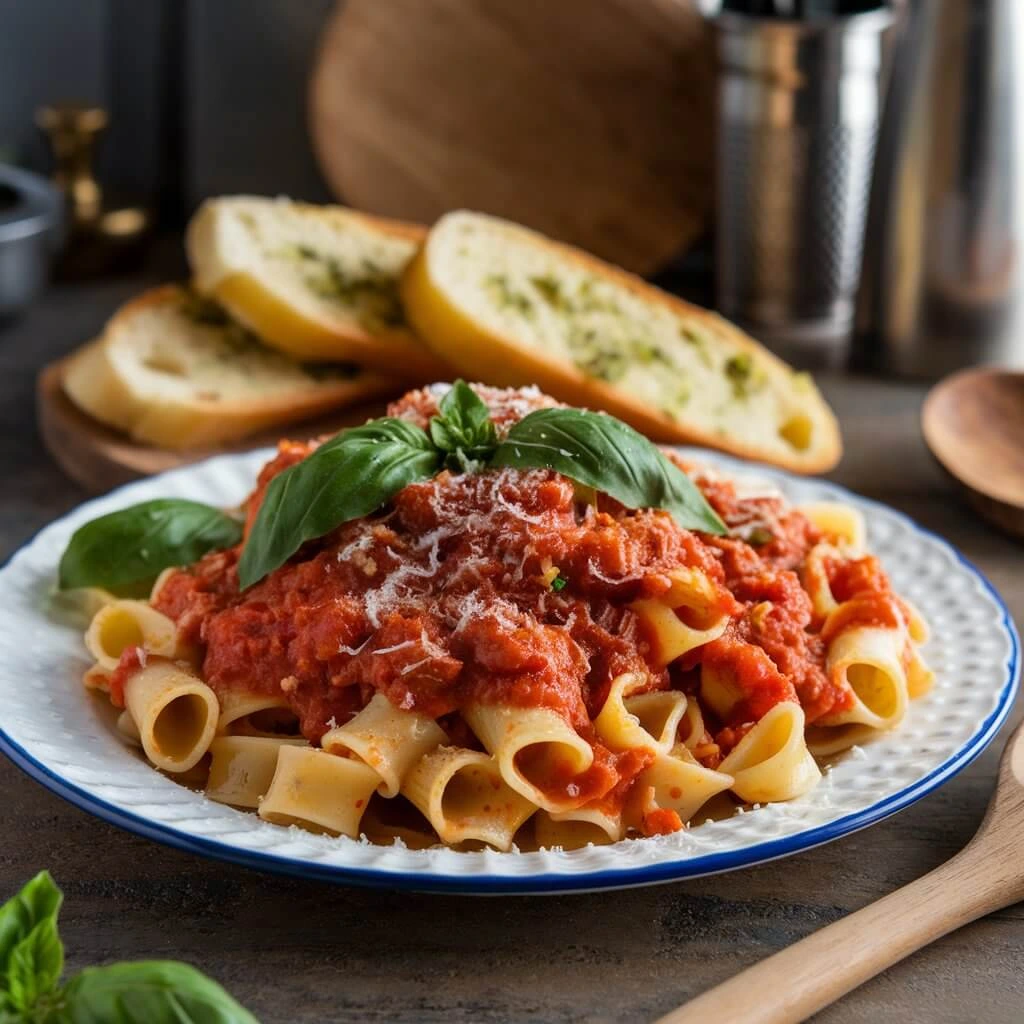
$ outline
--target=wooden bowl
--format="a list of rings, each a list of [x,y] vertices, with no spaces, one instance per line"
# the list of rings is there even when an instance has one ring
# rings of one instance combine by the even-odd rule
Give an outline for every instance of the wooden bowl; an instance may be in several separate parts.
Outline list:
[[[961,484],[970,502],[980,514],[997,526],[1019,538],[1024,538],[1024,373],[988,368],[979,368],[962,371],[942,381],[927,396],[922,411],[922,428],[926,444],[944,469]]]

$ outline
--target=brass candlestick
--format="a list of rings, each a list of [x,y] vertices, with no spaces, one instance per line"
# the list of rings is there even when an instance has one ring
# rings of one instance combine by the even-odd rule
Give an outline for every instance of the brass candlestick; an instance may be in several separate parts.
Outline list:
[[[148,231],[151,219],[148,211],[138,205],[108,209],[104,208],[104,191],[95,174],[94,165],[98,142],[109,121],[107,112],[103,108],[74,104],[44,106],[37,111],[36,122],[49,140],[55,163],[52,180],[65,196],[70,231],[67,247],[63,253],[59,269],[65,276],[81,276],[100,273],[114,269],[137,251]]]

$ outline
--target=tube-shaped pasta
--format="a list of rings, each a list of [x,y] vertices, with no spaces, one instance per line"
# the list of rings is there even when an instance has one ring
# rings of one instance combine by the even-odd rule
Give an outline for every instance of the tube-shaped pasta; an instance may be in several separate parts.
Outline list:
[[[311,831],[345,835],[356,839],[360,832],[360,823],[370,798],[381,781],[377,773],[358,760],[330,754],[313,747],[283,744],[278,749],[277,765],[271,782],[258,810],[260,817],[277,824],[297,825]]]
[[[180,664],[168,661],[151,659],[148,664],[130,677],[125,684],[124,693],[125,705],[137,727],[145,754],[156,767],[169,772],[180,773],[192,768],[207,751],[214,736],[219,710],[218,702],[213,690]]]
[[[717,596],[715,585],[702,571],[691,568],[682,568],[671,572],[672,588],[660,598],[646,598],[633,602],[631,606],[645,626],[649,637],[652,661],[656,667],[663,667],[684,654],[715,639],[723,633],[728,623],[728,615],[719,609],[716,602]]]
[[[685,825],[713,796],[732,788],[735,779],[727,772],[708,769],[701,765],[683,744],[676,744],[670,753],[660,755],[651,766],[642,773],[635,784],[633,798],[627,816],[639,829],[645,816],[655,810],[674,810]]]
[[[481,752],[440,745],[421,758],[407,775],[402,792],[426,817],[442,841],[450,845],[471,840],[484,842],[502,851],[510,850],[517,829],[536,811],[535,805],[510,787],[503,779],[495,758]]]
[[[474,703],[466,707],[462,714],[483,745],[496,759],[502,778],[514,790],[539,807],[555,812],[579,806],[582,800],[570,793],[573,778],[587,770],[593,762],[593,748],[556,712],[550,709]]]
[[[308,746],[304,739],[245,736],[218,736],[210,744],[211,764],[204,794],[210,799],[234,806],[252,808],[258,807],[261,799],[268,791],[277,767],[279,749],[284,745]]]
[[[866,549],[867,533],[865,521],[862,513],[857,509],[847,504],[836,502],[814,502],[800,505],[796,508],[833,543],[842,544],[847,553],[854,556],[861,554]]]
[[[539,847],[550,849],[560,848],[567,850],[579,849],[589,845],[607,845],[617,840],[621,835],[613,836],[603,824],[584,819],[571,819],[563,818],[556,821],[548,812],[538,811],[533,823],[535,841]]]
[[[95,690],[105,693],[109,693],[110,687],[110,672],[98,664],[94,664],[87,669],[82,677],[82,681],[83,685],[86,689]]]
[[[180,571],[177,567],[167,567],[159,573],[150,590],[148,601],[153,604],[157,599],[163,587],[171,577]]]
[[[811,600],[813,610],[817,620],[823,620],[839,606],[833,594],[826,566],[826,560],[841,558],[839,551],[830,542],[821,542],[813,547],[808,553],[800,570],[801,583]]]
[[[905,714],[908,702],[907,678],[901,661],[907,634],[901,629],[854,626],[840,632],[829,644],[825,670],[836,684],[848,686],[852,692],[853,702],[851,707],[831,712],[818,719],[816,724],[828,726],[861,724],[880,730],[890,729],[897,725]]]
[[[217,726],[218,735],[237,732],[247,735],[279,735],[260,729],[258,716],[263,712],[278,711],[286,714],[290,713],[290,706],[283,694],[254,694],[241,692],[227,691],[219,694],[220,704],[220,714]]]
[[[169,658],[175,657],[178,652],[177,630],[174,622],[142,601],[130,600],[116,600],[102,607],[93,618],[85,635],[85,645],[100,667],[110,671],[116,668],[124,649],[135,646],[144,647],[148,653]]]
[[[735,777],[731,789],[746,802],[765,802],[789,800],[808,792],[820,778],[820,770],[808,750],[804,736],[805,717],[802,708],[794,702],[784,701],[772,707],[740,741],[719,766],[721,772]]]
[[[683,743],[688,750],[693,751],[702,743],[705,730],[703,715],[699,702],[695,700],[687,700],[682,723],[684,735]]]
[[[935,674],[925,661],[914,643],[909,643],[908,648],[905,669],[908,697],[912,699],[918,699],[929,691],[934,684]]]
[[[633,696],[628,695],[641,682],[633,673],[624,673],[613,680],[606,700],[594,723],[596,729],[603,742],[609,749],[617,751],[639,748],[666,753],[674,744],[679,723],[685,711],[687,702],[685,695],[677,691],[659,691]]]
[[[322,737],[321,744],[324,750],[335,753],[350,752],[376,771],[381,779],[379,791],[383,797],[394,797],[399,793],[403,780],[413,765],[431,750],[446,742],[447,736],[434,720],[424,715],[399,709],[383,694],[377,693],[362,710],[344,725],[331,730]]]
[[[930,627],[914,604],[902,597],[900,601],[904,611],[907,628],[911,640],[914,644],[921,645],[926,643],[930,636]]]
[[[613,814],[596,807],[585,807],[559,812],[546,812],[550,823],[558,825],[572,823],[588,825],[602,831],[610,842],[615,842],[623,838],[625,834],[625,827],[621,813]]]

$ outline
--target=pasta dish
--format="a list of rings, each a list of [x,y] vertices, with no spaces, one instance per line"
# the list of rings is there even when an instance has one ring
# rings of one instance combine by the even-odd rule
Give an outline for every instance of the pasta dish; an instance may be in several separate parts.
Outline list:
[[[196,528],[188,546],[131,596],[98,573],[88,582],[112,590],[88,627],[86,686],[104,693],[120,712],[119,729],[158,768],[219,802],[253,810],[268,822],[410,846],[566,848],[676,832],[724,807],[796,799],[819,782],[819,761],[896,725],[932,679],[919,651],[927,628],[865,548],[865,526],[858,511],[842,505],[791,506],[773,490],[753,490],[637,439],[620,463],[581,431],[626,428],[609,417],[564,409],[534,389],[467,388],[461,382],[448,393],[436,387],[408,393],[382,419],[323,444],[283,442],[219,541]],[[149,557],[149,547],[122,536],[107,563]],[[634,486],[655,498],[622,499]],[[685,526],[685,508],[708,529]]]

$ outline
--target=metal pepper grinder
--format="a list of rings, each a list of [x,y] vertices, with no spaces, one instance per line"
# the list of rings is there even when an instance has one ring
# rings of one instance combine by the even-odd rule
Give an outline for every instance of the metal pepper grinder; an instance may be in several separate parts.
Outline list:
[[[861,363],[908,376],[932,378],[981,362],[1024,366],[1024,2],[1020,0],[914,0],[898,44],[876,158],[858,304],[856,357]]]
[[[69,238],[58,268],[60,275],[74,277],[98,274],[114,270],[135,256],[148,233],[150,218],[148,211],[138,206],[105,208],[103,189],[95,174],[94,165],[98,142],[109,121],[106,111],[97,107],[71,104],[41,107],[36,114],[37,125],[44,131],[50,143],[55,165],[52,180],[65,197]]]

